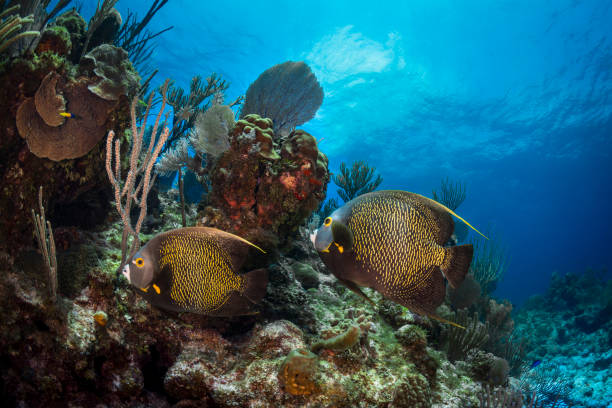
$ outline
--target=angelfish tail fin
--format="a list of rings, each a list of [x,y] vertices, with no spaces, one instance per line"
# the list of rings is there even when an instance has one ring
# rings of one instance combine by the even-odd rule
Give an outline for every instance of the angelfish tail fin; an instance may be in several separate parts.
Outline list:
[[[464,280],[468,272],[473,256],[473,245],[469,244],[462,245],[447,247],[444,248],[445,256],[443,263],[440,267],[444,275],[447,279],[452,287],[455,288],[459,287]]]

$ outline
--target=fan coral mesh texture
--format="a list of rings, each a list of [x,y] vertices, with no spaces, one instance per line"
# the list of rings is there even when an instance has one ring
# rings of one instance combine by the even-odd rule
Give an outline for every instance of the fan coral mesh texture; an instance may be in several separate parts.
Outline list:
[[[229,130],[233,128],[234,124],[234,115],[231,109],[225,105],[214,105],[204,112],[198,115],[195,124],[195,126],[190,136],[190,140],[195,149],[199,152],[203,152],[215,157],[217,157],[230,148],[229,138]]]
[[[323,91],[315,76],[304,62],[295,62],[290,61],[273,66],[265,71],[249,86],[241,113],[241,117],[251,114],[256,114],[273,120],[274,134],[281,137],[288,135],[291,130],[313,118],[323,100]]]
[[[190,160],[189,153],[189,142],[185,139],[181,139],[177,144],[163,155],[155,165],[157,171],[163,175],[170,175],[182,168]]]

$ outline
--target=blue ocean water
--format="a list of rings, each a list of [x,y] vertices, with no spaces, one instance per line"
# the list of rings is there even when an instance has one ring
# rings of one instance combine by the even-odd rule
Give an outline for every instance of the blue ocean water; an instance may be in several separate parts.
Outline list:
[[[461,215],[482,230],[493,229],[507,248],[511,261],[496,294],[517,303],[546,289],[553,271],[580,273],[587,268],[610,269],[610,199],[612,195],[612,3],[605,1],[409,1],[263,1],[200,2],[172,0],[150,22],[152,32],[174,25],[173,29],[159,37],[149,65],[159,70],[156,82],[171,78],[185,88],[193,75],[216,72],[232,84],[226,95],[228,101],[243,93],[264,69],[287,60],[302,60],[310,65],[324,89],[325,99],[315,118],[301,127],[321,140],[320,147],[330,158],[330,170],[337,172],[341,161],[365,160],[385,178],[380,189],[402,189],[429,195],[446,176],[467,184],[467,199],[460,209]],[[125,16],[128,9],[143,15],[151,2],[121,0],[116,7]],[[82,7],[86,18],[92,14],[95,1]],[[335,197],[335,186],[330,184],[328,196]]]

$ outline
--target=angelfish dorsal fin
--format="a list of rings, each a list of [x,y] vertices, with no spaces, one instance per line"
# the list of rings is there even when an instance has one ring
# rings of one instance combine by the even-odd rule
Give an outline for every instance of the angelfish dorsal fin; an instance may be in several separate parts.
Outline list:
[[[463,218],[447,207],[437,201],[431,199],[423,196],[420,197],[422,197],[432,201],[438,205],[447,212],[461,221],[465,224],[470,228],[488,240],[488,237],[486,236],[474,227]]]
[[[258,246],[243,238],[234,234],[230,234],[232,235],[236,238],[242,242],[246,243],[246,244],[255,248],[261,252],[265,254],[266,252]]]

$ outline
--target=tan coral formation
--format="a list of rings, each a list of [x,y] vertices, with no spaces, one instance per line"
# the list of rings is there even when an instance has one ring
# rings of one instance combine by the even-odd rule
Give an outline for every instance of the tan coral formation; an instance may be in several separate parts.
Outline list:
[[[57,93],[56,90],[57,83],[61,76],[52,70],[43,79],[38,89],[35,94],[34,99],[36,110],[45,123],[49,126],[56,127],[63,125],[65,122],[65,118],[59,114],[66,111],[66,107],[65,100],[62,95]]]
[[[59,96],[54,96],[52,90],[56,88],[59,79],[53,75],[49,75],[43,80],[35,97],[25,99],[17,110],[16,123],[20,136],[26,140],[30,151],[38,157],[50,159],[56,161],[81,157],[90,151],[106,134],[106,123],[112,110],[116,103],[106,101],[92,94],[88,89],[88,81],[84,79],[69,82],[62,86],[63,97],[67,102],[67,107],[73,116],[60,125],[50,126],[49,122],[58,124],[60,120],[53,121],[53,115],[63,119],[60,113]]]
[[[129,59],[128,54],[124,49],[108,44],[102,44],[92,50],[85,55],[79,65],[79,72],[92,78],[98,77],[87,85],[90,91],[101,98],[110,101],[116,101],[123,95],[127,95],[130,99],[138,89],[140,78]]]

